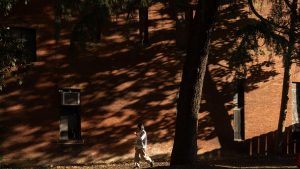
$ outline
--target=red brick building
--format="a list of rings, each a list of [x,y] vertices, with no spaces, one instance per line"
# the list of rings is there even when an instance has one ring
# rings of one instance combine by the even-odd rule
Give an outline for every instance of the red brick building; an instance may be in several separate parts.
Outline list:
[[[77,57],[68,57],[70,33],[76,19],[67,21],[62,25],[61,38],[57,44],[55,40],[54,17],[54,3],[50,1],[31,0],[28,5],[18,4],[8,17],[1,18],[1,26],[31,28],[36,31],[36,50],[37,58],[23,78],[24,84],[20,86],[8,78],[7,86],[0,96],[0,129],[1,133],[0,146],[1,160],[5,163],[29,162],[37,164],[62,163],[98,163],[129,159],[133,156],[134,129],[138,120],[144,120],[149,137],[149,153],[155,159],[169,157],[172,147],[176,114],[176,98],[181,76],[181,69],[184,58],[184,53],[175,47],[175,22],[171,20],[164,3],[154,3],[149,10],[150,28],[150,46],[143,48],[136,46],[135,40],[137,36],[136,20],[133,20],[129,33],[124,20],[125,16],[113,17],[112,22],[104,26],[102,39],[100,43],[88,43],[86,51],[79,51]],[[204,158],[226,156],[226,153],[242,153],[246,155],[253,155],[257,153],[266,155],[270,152],[269,148],[274,141],[272,137],[277,128],[279,116],[283,71],[281,57],[269,57],[270,52],[267,51],[248,65],[249,71],[245,82],[244,119],[244,131],[245,137],[241,142],[234,141],[233,119],[234,105],[234,96],[236,92],[235,73],[228,65],[228,60],[235,48],[237,39],[235,34],[238,29],[253,19],[244,3],[240,3],[235,6],[224,4],[220,9],[220,14],[213,35],[211,52],[199,119],[199,157]],[[64,88],[80,89],[80,139],[76,141],[77,136],[72,137],[68,140],[61,140],[62,120],[61,93],[58,91]],[[293,66],[291,71],[292,82],[300,81],[297,67]],[[291,110],[293,102],[289,101],[286,128],[291,126]],[[285,144],[287,154],[294,154],[294,144]],[[243,147],[238,149],[240,142]],[[274,64],[268,65],[269,60]]]

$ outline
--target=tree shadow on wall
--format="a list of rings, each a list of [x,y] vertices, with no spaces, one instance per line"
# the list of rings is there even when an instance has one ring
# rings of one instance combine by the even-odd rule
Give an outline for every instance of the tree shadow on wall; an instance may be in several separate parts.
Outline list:
[[[200,113],[208,112],[199,119],[199,134],[198,138],[201,140],[206,141],[210,140],[214,138],[218,138],[221,150],[221,155],[227,152],[246,153],[247,150],[239,143],[234,141],[234,134],[232,121],[233,119],[233,115],[231,111],[234,107],[233,99],[237,90],[236,83],[237,77],[236,70],[229,66],[232,58],[235,54],[238,44],[238,37],[237,32],[251,22],[256,22],[256,20],[249,18],[249,13],[247,10],[247,2],[237,2],[232,4],[226,3],[221,4],[220,10],[214,30],[212,34],[210,56],[209,55],[208,68],[205,77],[202,101]],[[249,75],[246,80],[246,87],[245,92],[249,92],[258,89],[258,83],[266,83],[279,74],[274,68],[269,67],[274,64],[273,60],[262,61],[254,58],[247,62],[251,66],[248,66]],[[262,56],[257,56],[258,58]]]
[[[1,97],[0,102],[2,106],[0,124],[5,127],[5,133],[1,134],[1,151],[6,159],[13,161],[31,160],[34,164],[65,163],[94,163],[111,160],[131,158],[133,154],[134,133],[137,121],[144,121],[149,135],[150,152],[154,154],[165,154],[171,151],[174,134],[176,111],[176,100],[180,79],[180,74],[184,57],[183,52],[175,49],[175,22],[171,20],[163,4],[158,2],[151,6],[150,11],[153,15],[150,19],[150,46],[143,48],[134,48],[135,43],[126,39],[127,26],[120,22],[114,23],[103,33],[102,42],[98,44],[91,44],[86,51],[81,53],[71,65],[67,57],[68,43],[70,32],[63,30],[59,50],[52,52],[57,47],[52,43],[54,39],[47,34],[44,43],[39,46],[45,54],[25,78],[24,85],[20,87],[11,85]],[[230,149],[235,146],[233,142],[233,132],[230,121],[231,117],[228,111],[233,107],[231,103],[234,93],[234,83],[230,79],[233,71],[228,67],[221,65],[222,60],[226,63],[229,59],[230,49],[234,47],[234,34],[240,26],[245,24],[247,17],[247,12],[243,11],[245,4],[241,2],[234,6],[225,6],[221,9],[216,29],[213,34],[209,69],[205,79],[203,99],[206,103],[201,104],[201,112],[206,111],[210,114],[199,120],[199,140],[208,140],[218,137],[222,148]],[[67,86],[74,84],[82,86],[82,103],[81,107],[82,113],[82,135],[85,143],[81,145],[66,145],[56,144],[59,137],[59,102],[58,87]],[[263,78],[249,81],[253,86],[258,82],[265,82],[269,77],[277,75],[266,72],[261,72]],[[161,25],[171,24],[168,29],[161,29]],[[132,30],[133,39],[139,36]],[[235,20],[236,16],[240,16],[240,20]],[[212,130],[205,130],[205,128],[215,128]]]
[[[56,47],[52,42],[54,38],[47,35],[43,38],[50,43],[38,44],[45,54],[24,78],[24,86],[15,86],[10,84],[0,100],[1,108],[1,126],[5,126],[5,131],[1,136],[1,151],[4,155],[4,162],[18,164],[27,162],[38,165],[53,163],[57,164],[74,163],[95,163],[105,161],[132,158],[134,149],[134,132],[139,121],[144,121],[148,132],[149,142],[153,148],[152,152],[158,154],[169,150],[169,146],[164,143],[171,145],[174,134],[175,109],[174,105],[179,81],[179,74],[181,67],[182,53],[176,50],[173,39],[173,27],[169,30],[159,29],[155,22],[164,22],[167,18],[162,18],[154,13],[156,17],[150,24],[152,45],[142,49],[133,47],[134,43],[125,39],[127,25],[113,22],[110,29],[105,30],[102,42],[98,44],[91,44],[85,52],[80,53],[71,65],[67,57],[68,43],[70,33],[63,28],[59,49],[53,52]],[[82,136],[85,144],[68,145],[64,144],[58,144],[59,134],[59,113],[60,99],[58,91],[60,87],[67,87],[74,84],[83,86],[81,97]],[[157,8],[163,8],[162,4],[156,2],[150,11],[155,12]]]

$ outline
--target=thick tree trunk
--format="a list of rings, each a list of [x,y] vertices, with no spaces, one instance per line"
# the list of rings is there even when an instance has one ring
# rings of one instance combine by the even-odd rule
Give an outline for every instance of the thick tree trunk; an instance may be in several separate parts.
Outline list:
[[[295,45],[296,40],[295,38],[296,34],[295,36],[296,29],[295,31],[297,16],[297,1],[299,0],[293,0],[292,2],[291,9],[290,19],[291,18],[289,33],[289,42],[287,52],[284,58],[284,76],[283,80],[282,89],[281,103],[279,120],[278,125],[278,132],[276,140],[276,152],[279,154],[283,153],[282,152],[283,134],[285,131],[285,124],[287,109],[288,100],[289,100],[288,94],[289,90],[290,76],[291,60]]]
[[[197,144],[198,114],[200,107],[200,102],[202,91],[204,77],[207,63],[209,48],[210,33],[217,10],[218,6],[217,0],[210,0],[208,1],[199,1],[194,19],[191,22],[191,26],[189,36],[187,55],[185,63],[183,68],[182,81],[180,85],[179,98],[177,103],[177,107],[176,130],[171,158],[171,165],[190,165],[197,162]]]

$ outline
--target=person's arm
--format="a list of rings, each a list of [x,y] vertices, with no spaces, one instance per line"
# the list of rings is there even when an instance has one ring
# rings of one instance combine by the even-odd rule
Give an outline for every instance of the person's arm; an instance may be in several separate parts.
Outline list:
[[[146,132],[145,131],[141,131],[140,134],[140,139],[143,140],[146,138]]]

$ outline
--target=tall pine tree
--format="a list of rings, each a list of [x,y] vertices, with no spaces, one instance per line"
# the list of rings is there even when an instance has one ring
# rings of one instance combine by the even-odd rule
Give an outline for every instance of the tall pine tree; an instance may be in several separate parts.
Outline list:
[[[171,158],[171,165],[194,165],[197,161],[197,150],[198,152],[197,144],[198,122],[198,115],[200,108],[200,103],[204,77],[207,65],[207,61],[209,53],[209,47],[211,30],[214,22],[215,16],[217,14],[218,4],[218,0],[208,0],[210,1],[199,0],[197,6],[195,16],[191,19],[189,36],[188,39],[188,45],[187,54],[183,69],[182,80],[180,86],[179,97],[177,103],[177,107],[176,128],[173,148]]]

